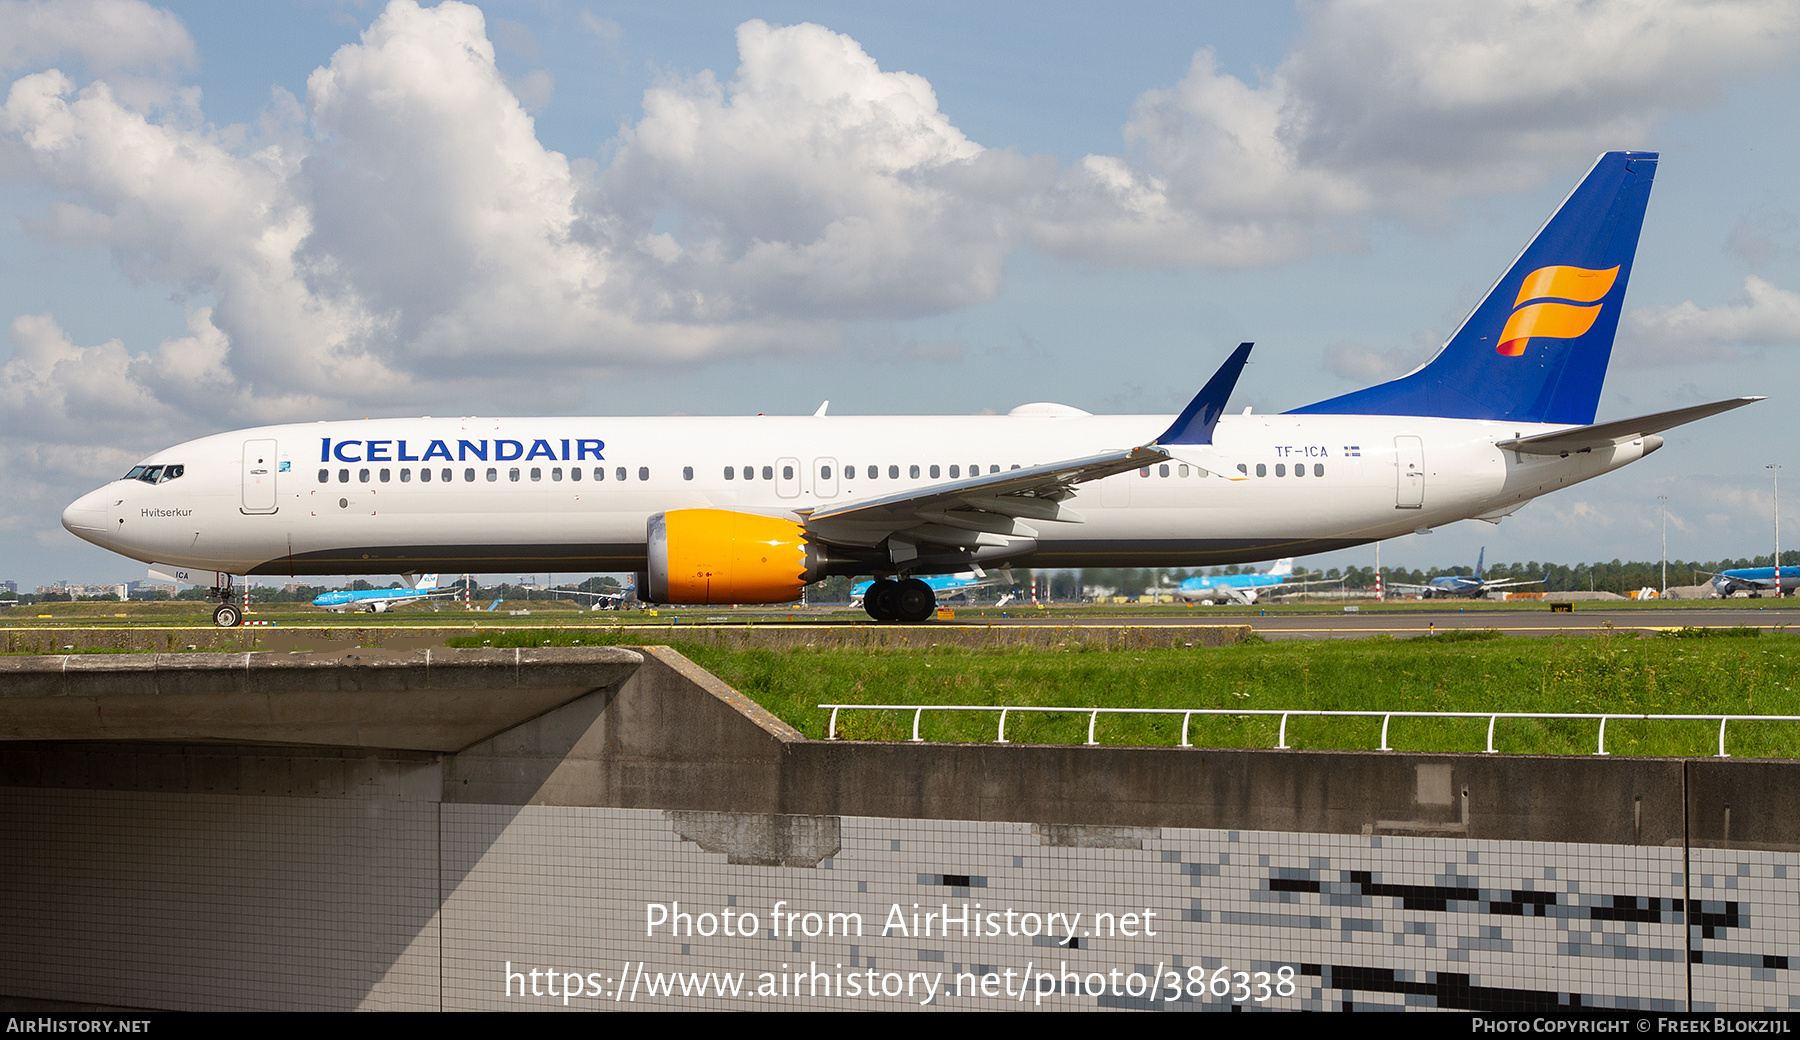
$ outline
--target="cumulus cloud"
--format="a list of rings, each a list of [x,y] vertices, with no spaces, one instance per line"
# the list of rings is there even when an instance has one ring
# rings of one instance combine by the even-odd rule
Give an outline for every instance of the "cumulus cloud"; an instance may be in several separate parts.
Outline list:
[[[1180,84],[1142,95],[1126,125],[1123,155],[1089,155],[1067,171],[1035,210],[1034,238],[1043,249],[1129,264],[1238,266],[1276,261],[1359,239],[1351,217],[1374,211],[1414,212],[1458,197],[1530,186],[1551,166],[1575,163],[1609,149],[1643,147],[1648,131],[1667,111],[1706,103],[1727,78],[1783,60],[1800,44],[1800,10],[1784,0],[1730,2],[1615,0],[1566,5],[1519,0],[1479,4],[1444,4],[1426,0],[1343,0],[1306,7],[1300,41],[1280,65],[1253,85],[1220,71],[1211,51],[1200,50]]]
[[[997,291],[1012,242],[1017,201],[1030,185],[1032,165],[1011,154],[989,151],[966,137],[939,108],[930,84],[915,74],[885,71],[851,38],[812,24],[778,28],[753,20],[737,29],[741,63],[732,82],[723,86],[709,73],[648,91],[643,119],[624,133],[603,185],[623,236],[658,263],[650,268],[658,293],[689,316],[710,318],[769,313],[845,316],[920,314],[987,299]],[[680,228],[658,232],[653,219],[668,206],[680,213]]]
[[[1633,345],[1641,360],[1674,363],[1691,362],[1699,358],[1731,359],[1737,347],[1784,346],[1800,343],[1800,294],[1754,276],[1747,277],[1739,300],[1711,307],[1702,307],[1689,300],[1677,305],[1635,309],[1625,316],[1621,339]]]
[[[191,65],[195,54],[194,43],[179,19],[172,13],[135,0],[0,0],[0,24],[7,28],[0,36],[0,71],[35,67],[67,57],[80,58],[90,70],[103,73],[124,71],[167,72]]]

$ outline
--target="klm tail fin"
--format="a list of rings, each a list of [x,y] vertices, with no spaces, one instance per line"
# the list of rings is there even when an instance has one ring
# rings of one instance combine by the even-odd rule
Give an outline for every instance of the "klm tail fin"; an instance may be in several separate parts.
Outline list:
[[[1484,569],[1485,547],[1482,547],[1478,555],[1478,561],[1473,575],[1478,581],[1483,579],[1484,573]]]
[[[1265,576],[1274,576],[1285,577],[1293,574],[1293,558],[1285,558],[1277,561],[1265,572]]]
[[[1376,386],[1293,410],[1297,414],[1372,414],[1425,416],[1586,425],[1593,423],[1657,163],[1657,152],[1611,152],[1604,154],[1437,355],[1417,371]]]

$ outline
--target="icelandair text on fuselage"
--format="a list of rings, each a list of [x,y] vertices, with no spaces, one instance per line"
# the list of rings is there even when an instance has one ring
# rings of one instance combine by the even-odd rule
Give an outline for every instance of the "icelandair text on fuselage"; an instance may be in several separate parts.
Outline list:
[[[1157,937],[1154,927],[1156,912],[1148,909],[1128,913],[1051,911],[983,910],[980,903],[941,904],[935,909],[913,904],[910,912],[897,903],[891,905],[878,932],[869,934],[915,938],[941,937],[1058,936],[1066,943],[1074,937]],[[751,936],[762,933],[764,919],[755,912],[732,907],[696,912],[682,909],[680,902],[646,904],[646,937],[661,934],[678,937]],[[813,938],[824,936],[864,936],[864,918],[860,912],[825,912],[791,907],[785,900],[772,905],[767,918],[770,937]]]
[[[330,437],[321,438],[321,462],[359,463],[363,462],[484,461],[530,461],[540,459],[551,461],[603,461],[604,440],[590,438],[536,438],[527,443],[520,439],[457,439],[454,453],[447,439],[430,439],[418,455],[420,440],[413,440],[410,449],[407,438],[334,441]]]

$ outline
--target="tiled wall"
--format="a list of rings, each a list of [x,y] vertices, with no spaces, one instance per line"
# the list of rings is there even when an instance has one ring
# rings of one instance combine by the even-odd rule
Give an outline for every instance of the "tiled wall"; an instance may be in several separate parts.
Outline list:
[[[1573,1005],[1681,1009],[1692,995],[1697,1010],[1792,1009],[1800,853],[1692,850],[1690,885],[1682,849],[1425,838],[855,818],[804,818],[586,808],[449,805],[398,798],[302,798],[10,788],[0,791],[0,994],[173,1008],[561,1008],[572,975],[581,979],[567,1007],[918,1007],[1089,1009],[1170,1003],[1171,1009],[1479,1007],[1528,1010]],[[652,903],[692,916],[694,934],[645,936]],[[881,933],[896,905],[912,933],[915,909],[930,935]],[[840,934],[860,914],[862,935],[811,935],[835,915]],[[699,934],[722,926],[728,910],[736,931],[754,913],[753,935]],[[1195,996],[1192,990],[1231,986],[1240,970],[1250,990]],[[965,936],[957,918],[966,904],[974,926],[1003,934]],[[737,996],[718,996],[720,978],[739,984]],[[1273,992],[1290,967],[1292,991]]]

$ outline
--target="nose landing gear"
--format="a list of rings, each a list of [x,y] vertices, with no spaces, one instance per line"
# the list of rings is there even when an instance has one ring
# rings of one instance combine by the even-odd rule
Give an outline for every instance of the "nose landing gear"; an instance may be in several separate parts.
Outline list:
[[[215,585],[212,590],[219,600],[219,605],[214,609],[213,618],[215,625],[222,628],[238,627],[242,620],[242,609],[234,602],[233,575],[215,571]]]

